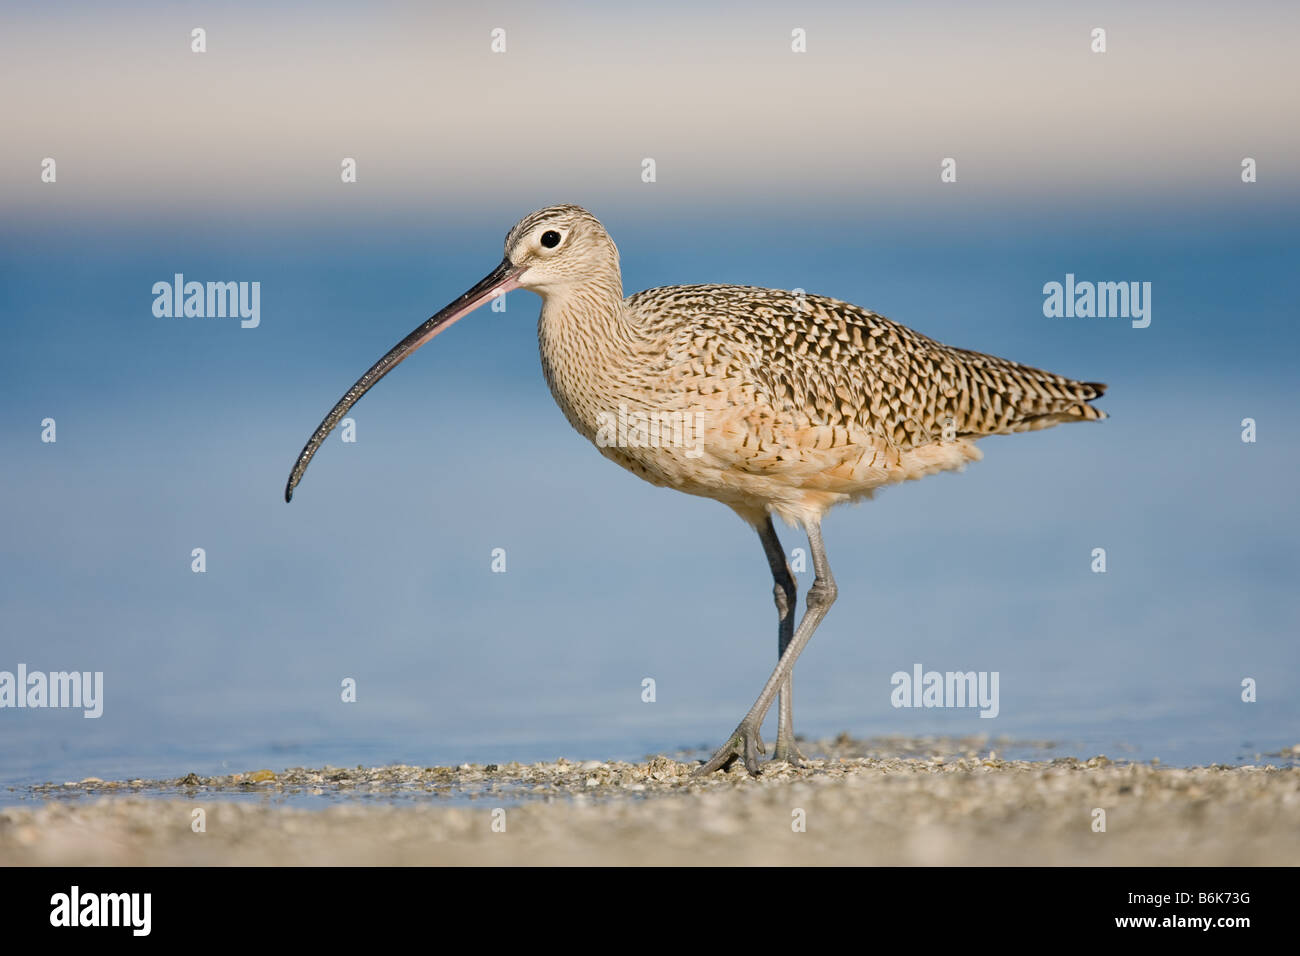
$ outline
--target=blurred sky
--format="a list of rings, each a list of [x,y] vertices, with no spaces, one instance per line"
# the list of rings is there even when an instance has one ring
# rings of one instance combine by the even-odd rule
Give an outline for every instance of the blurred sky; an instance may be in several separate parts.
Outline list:
[[[602,458],[563,421],[537,368],[535,296],[511,292],[506,313],[468,318],[381,383],[356,409],[358,443],[327,442],[290,506],[280,498],[292,459],[331,404],[382,352],[498,262],[505,231],[521,215],[557,200],[583,203],[605,222],[621,249],[626,290],[701,280],[806,289],[866,305],[938,339],[1110,385],[1107,422],[984,441],[985,461],[832,513],[825,534],[841,597],[798,665],[795,726],[804,734],[988,733],[1176,762],[1233,761],[1300,742],[1297,635],[1297,159],[1296,8],[1279,4],[1017,5],[666,5],[615,13],[602,5],[493,5],[474,13],[428,5],[135,4],[132,8],[8,3],[2,15],[0,183],[0,381],[0,670],[104,670],[105,713],[0,710],[0,783],[336,763],[622,757],[721,740],[751,703],[777,656],[770,579],[756,538],[725,507],[645,485]],[[999,670],[1002,714],[891,708],[889,675],[919,662],[934,670]],[[1043,318],[1041,286],[1070,272],[1082,279],[1152,282],[1153,322]],[[260,281],[262,322],[153,316],[151,285],[180,271],[189,279]],[[189,53],[191,27],[207,28],[208,53]],[[1088,52],[1092,27],[1108,29],[1108,53]],[[358,159],[359,182],[339,182],[342,157]],[[358,679],[358,703],[339,702],[341,678]],[[942,157],[957,158],[958,182],[938,182]],[[507,29],[507,54],[489,53],[491,28]],[[1240,702],[1241,678],[1258,679],[1258,703]],[[1109,572],[1090,573],[1092,548],[1107,548]],[[790,53],[792,28],[808,30],[808,53]],[[1259,182],[1239,181],[1244,156],[1258,160]],[[1258,420],[1258,442],[1240,442],[1242,418]],[[44,417],[57,419],[58,443],[40,442]],[[207,573],[190,572],[193,547],[207,549]],[[507,549],[508,573],[490,573],[495,547]],[[39,181],[45,156],[57,159],[57,183]],[[642,677],[657,680],[657,702],[640,701]],[[657,182],[641,182],[642,158],[656,158]]]

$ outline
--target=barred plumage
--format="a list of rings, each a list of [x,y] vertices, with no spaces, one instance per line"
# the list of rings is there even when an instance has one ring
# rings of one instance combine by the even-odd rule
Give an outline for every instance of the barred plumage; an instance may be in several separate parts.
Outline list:
[[[1087,403],[1103,394],[1105,385],[1078,381],[990,355],[946,346],[869,310],[830,298],[755,287],[696,285],[650,289],[627,298],[625,305],[643,330],[676,340],[680,348],[688,338],[701,352],[743,355],[762,387],[758,396],[770,407],[802,421],[870,430],[906,450],[941,439],[945,419],[952,419],[956,437],[977,437],[1021,431],[1072,419],[1101,419],[1105,414]]]
[[[984,436],[1044,428],[1058,422],[1106,417],[1090,404],[1105,388],[988,355],[948,347],[866,309],[829,298],[754,287],[698,285],[650,289],[621,300],[618,287],[607,279],[604,298],[547,302],[539,326],[543,365],[555,399],[578,430],[596,441],[600,419],[621,403],[639,411],[687,414],[700,418],[701,445],[693,459],[674,447],[601,447],[601,452],[650,482],[724,501],[755,525],[770,512],[800,524],[839,502],[870,496],[877,487],[965,465],[981,456],[973,441]]]

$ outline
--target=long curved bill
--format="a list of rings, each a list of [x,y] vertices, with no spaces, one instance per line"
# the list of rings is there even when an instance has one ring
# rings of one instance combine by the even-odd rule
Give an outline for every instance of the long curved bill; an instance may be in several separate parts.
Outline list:
[[[517,288],[522,267],[515,266],[506,258],[493,271],[473,287],[415,329],[366,372],[339,401],[320,424],[297,458],[285,488],[285,501],[291,501],[293,493],[317,450],[337,424],[366,392],[401,362],[445,329],[498,294]]]

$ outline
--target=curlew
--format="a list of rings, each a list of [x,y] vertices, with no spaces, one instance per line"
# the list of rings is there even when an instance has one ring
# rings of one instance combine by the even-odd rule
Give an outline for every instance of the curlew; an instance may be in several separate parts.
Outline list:
[[[1090,402],[1103,394],[1105,385],[1075,380],[985,354],[946,346],[868,310],[834,299],[755,287],[696,285],[650,289],[624,298],[617,248],[600,221],[577,205],[556,205],[524,217],[506,235],[504,259],[490,274],[403,339],[354,384],[317,428],[293,466],[284,495],[290,500],[314,453],[342,417],[373,385],[413,352],[497,294],[521,287],[542,297],[538,334],[543,371],[553,397],[572,426],[609,458],[653,484],[721,501],[757,531],[771,572],[778,615],[778,662],[751,709],[699,773],[725,769],[739,757],[750,774],[758,774],[762,724],[774,698],[779,698],[773,760],[799,764],[792,720],[792,669],[838,591],[822,542],[821,521],[833,505],[870,497],[878,487],[964,466],[983,457],[975,442],[984,436],[1034,430],[1065,422],[1105,418]],[[774,514],[807,533],[815,574],[803,616],[795,627],[796,586],[773,523]]]

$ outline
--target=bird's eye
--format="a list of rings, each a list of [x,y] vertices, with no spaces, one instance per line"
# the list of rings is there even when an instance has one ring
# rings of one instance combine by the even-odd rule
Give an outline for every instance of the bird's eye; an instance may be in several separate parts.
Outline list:
[[[542,245],[547,248],[554,248],[561,242],[561,236],[559,232],[552,230],[548,230],[542,234],[540,241]]]

